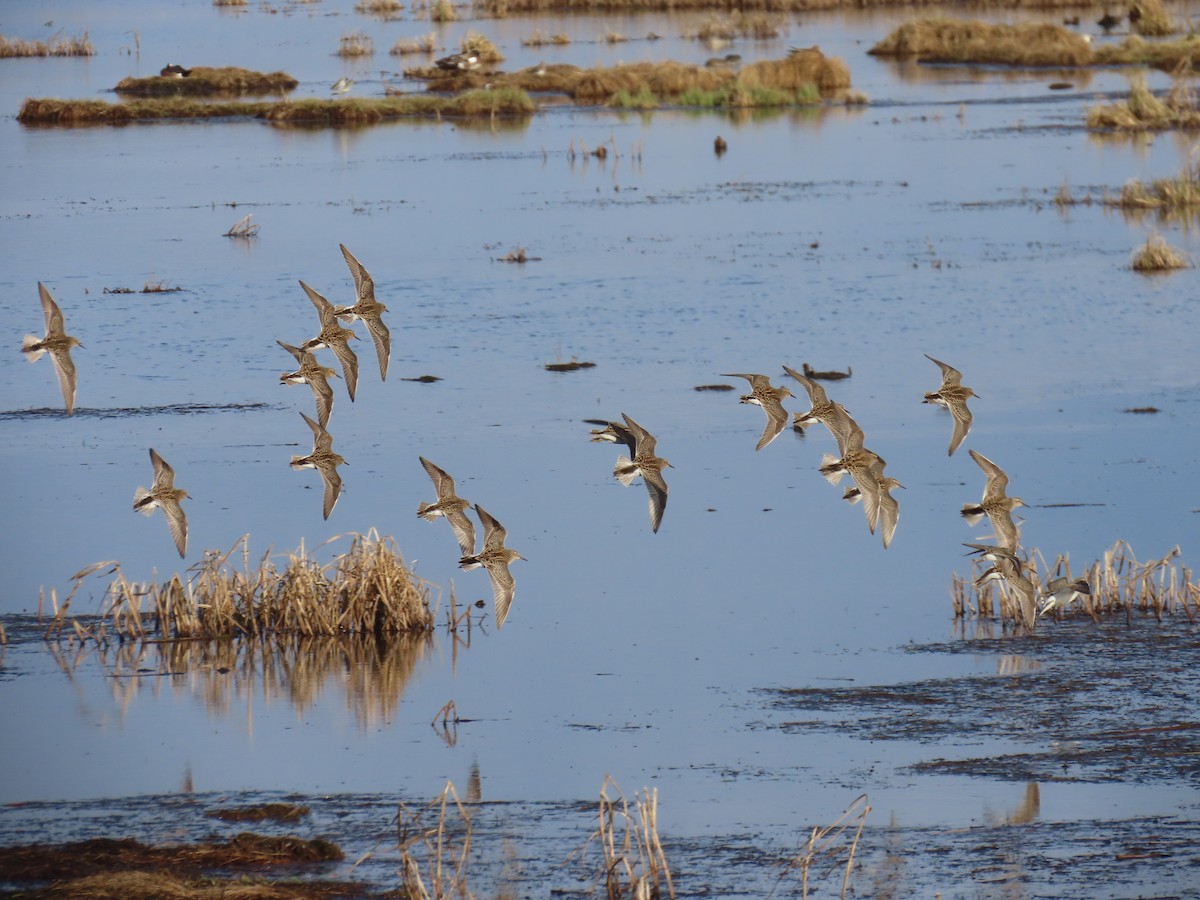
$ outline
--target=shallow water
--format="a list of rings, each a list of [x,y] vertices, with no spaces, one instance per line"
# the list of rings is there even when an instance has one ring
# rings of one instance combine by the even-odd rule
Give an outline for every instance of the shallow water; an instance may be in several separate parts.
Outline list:
[[[1171,134],[1137,142],[1093,139],[1078,126],[1098,95],[1126,89],[1120,72],[1096,72],[1068,93],[1045,90],[1052,76],[886,65],[864,54],[900,17],[806,16],[781,40],[737,46],[748,59],[815,43],[844,57],[873,106],[739,117],[666,110],[647,115],[555,108],[515,128],[409,121],[358,131],[311,131],[233,122],[25,130],[12,118],[23,96],[89,96],[169,62],[287,69],[315,96],[348,71],[370,95],[402,64],[385,49],[428,23],[378,23],[331,2],[230,15],[197,0],[169,8],[5,10],[0,32],[35,38],[46,18],[70,35],[88,28],[100,54],[91,60],[1,60],[2,297],[12,351],[0,358],[6,629],[0,700],[10,728],[0,800],[42,802],[169,794],[186,779],[201,793],[257,791],[423,801],[479,764],[487,802],[569,805],[594,799],[607,772],[627,790],[657,786],[663,835],[785,848],[868,791],[873,825],[940,830],[980,825],[1021,800],[1017,776],[1040,786],[1036,825],[1121,835],[1124,821],[1164,815],[1195,830],[1195,772],[1164,763],[1149,776],[1097,766],[1062,780],[1047,761],[1061,737],[1021,707],[1001,707],[994,730],[969,717],[927,737],[893,726],[903,706],[840,707],[840,691],[934,684],[968,715],[974,686],[1014,656],[1031,706],[1054,706],[1037,681],[1117,644],[1125,652],[1102,699],[1139,727],[1160,625],[1112,632],[1083,623],[1041,628],[1035,640],[960,641],[947,597],[951,573],[967,573],[960,542],[982,536],[956,514],[983,489],[969,446],[1002,464],[1025,501],[1022,543],[1084,567],[1122,537],[1145,559],[1176,546],[1195,565],[1200,332],[1195,269],[1147,279],[1128,270],[1130,254],[1154,229],[1197,260],[1196,229],[1127,219],[1096,204],[1058,212],[1051,200],[1064,182],[1080,195],[1179,172],[1192,144]],[[150,479],[150,445],[175,466],[191,528],[188,564],[249,534],[252,556],[372,528],[393,536],[418,573],[464,602],[491,597],[483,572],[459,573],[450,529],[412,515],[434,492],[416,457],[432,458],[507,526],[519,591],[506,629],[474,629],[468,647],[442,633],[372,692],[314,651],[248,670],[158,649],[48,653],[29,619],[41,588],[66,593],[72,573],[95,560],[118,559],[131,579],[180,571],[164,522],[131,514],[132,491]],[[888,551],[815,470],[834,442],[818,429],[753,451],[764,417],[729,394],[693,391],[730,373],[801,365],[855,373],[829,385],[903,484],[900,527]],[[331,424],[347,490],[325,524],[316,473],[290,471],[289,456],[308,451],[309,391],[276,384],[293,361],[274,341],[300,342],[316,328],[297,278],[349,302],[341,241],[371,270],[394,336],[390,380],[380,384],[368,342],[355,404],[338,382]],[[544,58],[518,45],[536,27],[577,36],[547,63],[707,57],[677,17],[459,22],[443,31],[448,48],[471,26],[494,38],[515,68]],[[615,418],[624,411],[658,435],[672,496],[660,533],[650,534],[643,487],[620,488],[610,476],[614,448],[589,444],[585,418]],[[80,347],[78,413],[66,420],[49,361],[26,365],[15,347],[41,324],[36,281],[54,292]],[[956,364],[980,396],[965,448],[947,459],[950,417],[919,402],[939,381],[924,352]],[[1181,665],[1151,723],[1188,724],[1195,668]],[[377,57],[356,71],[331,54],[341,33],[356,27],[375,34]],[[62,836],[67,810],[50,804],[43,820],[24,807],[5,810],[6,828]],[[771,699],[798,690],[821,701],[810,727]],[[451,742],[429,722],[449,699],[465,719]],[[581,42],[606,28],[665,40],[610,46]],[[972,876],[943,874],[925,857],[918,884],[949,890]],[[570,160],[569,146],[614,140],[619,157]],[[1180,661],[1196,656],[1191,630],[1160,626]],[[1029,894],[1071,896],[1064,882],[1025,874]],[[220,236],[248,212],[262,231],[250,242]],[[1020,776],[969,761],[1033,757]],[[554,375],[543,364],[575,357],[596,368]],[[73,612],[97,612],[102,582],[77,597]],[[104,294],[161,280],[183,292]],[[541,260],[518,266],[495,261],[520,245]],[[928,764],[964,759],[960,776]],[[142,56],[122,55],[137,28]],[[1150,864],[1137,884],[1168,877]]]

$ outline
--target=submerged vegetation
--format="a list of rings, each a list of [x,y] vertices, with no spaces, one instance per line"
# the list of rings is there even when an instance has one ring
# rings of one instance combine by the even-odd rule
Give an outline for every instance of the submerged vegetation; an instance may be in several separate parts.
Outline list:
[[[525,92],[513,89],[493,90],[470,90],[453,96],[403,95],[380,98],[328,99],[311,98],[295,101],[224,102],[210,103],[181,98],[167,98],[115,104],[96,100],[26,99],[18,115],[18,121],[26,125],[77,125],[100,124],[122,125],[135,122],[176,119],[255,118],[274,123],[343,127],[375,124],[386,120],[410,117],[441,117],[527,116],[536,111],[533,102]]]
[[[262,73],[238,67],[198,67],[191,68],[188,77],[180,78],[157,76],[139,78],[129,77],[122,79],[113,90],[117,93],[143,97],[169,95],[206,96],[278,93],[294,90],[300,82],[287,72]]]
[[[434,627],[428,587],[406,566],[393,541],[373,533],[349,535],[350,547],[323,566],[307,553],[303,544],[279,567],[268,553],[252,565],[247,535],[224,554],[209,552],[187,581],[177,574],[163,584],[129,582],[117,563],[105,562],[86,567],[74,576],[75,584],[61,605],[52,591],[53,620],[45,635],[49,640],[64,630],[72,600],[86,578],[100,571],[115,577],[105,592],[100,619],[90,631],[72,619],[75,635],[82,640],[198,639],[236,636],[386,634],[427,633]],[[240,546],[241,566],[230,563]]]
[[[82,36],[71,38],[52,38],[48,41],[10,38],[0,34],[0,58],[64,57],[81,56],[93,56],[96,52],[86,31]]]
[[[1162,558],[1140,563],[1126,541],[1118,541],[1098,560],[1079,573],[1072,572],[1069,559],[1060,555],[1051,567],[1036,549],[1025,563],[1027,577],[1035,584],[1060,575],[1068,579],[1083,578],[1089,583],[1091,595],[1082,595],[1077,602],[1083,613],[1098,622],[1102,616],[1121,615],[1130,616],[1135,612],[1160,617],[1178,613],[1192,619],[1200,613],[1200,585],[1189,568],[1176,563],[1181,548],[1175,547]],[[980,568],[987,565],[986,561],[975,560],[973,577],[966,579],[956,574],[952,578],[951,594],[956,618],[972,616],[988,618],[998,615],[1002,622],[1021,623],[1022,613],[1016,597],[996,588],[996,580],[979,581]]]

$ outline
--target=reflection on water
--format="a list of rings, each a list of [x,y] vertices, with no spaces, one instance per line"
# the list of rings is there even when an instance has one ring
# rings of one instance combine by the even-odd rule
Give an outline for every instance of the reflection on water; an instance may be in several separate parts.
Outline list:
[[[433,636],[425,633],[387,636],[351,635],[340,637],[279,636],[275,638],[145,642],[103,646],[50,643],[46,645],[62,672],[70,679],[85,661],[98,664],[110,684],[115,707],[124,718],[140,694],[161,695],[165,683],[172,692],[186,692],[200,699],[210,714],[223,715],[243,706],[251,718],[254,698],[269,705],[285,702],[301,714],[310,711],[328,693],[338,693],[360,730],[391,722],[415,673],[432,657],[435,643]]]

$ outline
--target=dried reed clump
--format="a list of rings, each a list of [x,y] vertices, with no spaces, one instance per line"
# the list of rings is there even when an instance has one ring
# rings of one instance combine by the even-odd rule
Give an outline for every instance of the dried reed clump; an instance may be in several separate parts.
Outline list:
[[[355,4],[354,9],[357,13],[385,16],[393,16],[403,11],[404,6],[401,0],[359,0]]]
[[[116,93],[137,96],[188,95],[199,96],[258,94],[277,94],[292,90],[298,86],[298,80],[286,72],[263,73],[238,67],[197,67],[191,69],[190,76],[183,78],[170,78],[157,75],[143,78],[125,77],[113,88]]]
[[[1068,558],[1060,554],[1050,566],[1040,552],[1035,549],[1027,563],[1027,577],[1037,585],[1046,578],[1062,575],[1071,580],[1080,576],[1089,582],[1091,596],[1085,596],[1076,604],[1095,621],[1106,615],[1131,615],[1134,611],[1159,617],[1180,613],[1193,620],[1200,612],[1200,581],[1194,580],[1192,570],[1176,562],[1181,552],[1178,545],[1161,558],[1140,562],[1127,542],[1119,539],[1103,556],[1078,574],[1073,573]],[[952,576],[951,595],[956,617],[999,617],[1002,622],[1021,623],[1022,613],[1017,599],[998,589],[994,580],[978,586],[975,582],[986,562],[973,562],[972,578],[965,579],[956,574]]]
[[[1164,37],[1175,33],[1179,30],[1175,22],[1169,14],[1161,0],[1134,0],[1129,9],[1129,19],[1132,29],[1139,35],[1150,37]]]
[[[851,83],[849,69],[841,58],[825,56],[818,46],[809,48],[794,49],[783,60],[763,60],[747,66],[738,74],[738,85],[745,90],[764,88],[777,91],[792,92],[800,91],[807,85],[815,85],[821,97],[829,97],[849,88]]]
[[[429,9],[429,17],[431,21],[443,23],[456,21],[459,17],[450,0],[437,0]]]
[[[571,39],[568,34],[563,33],[547,34],[539,28],[534,30],[533,34],[528,38],[521,40],[522,46],[533,47],[539,47],[551,45],[567,45],[571,43]]]
[[[505,58],[492,41],[484,35],[471,29],[461,40],[460,45],[461,52],[477,55],[481,64],[487,65],[502,62]]]
[[[370,36],[360,32],[351,32],[341,36],[336,55],[343,57],[357,57],[374,55],[375,51],[373,40]]]
[[[587,851],[593,842],[599,842],[602,858],[594,876],[597,885],[603,884],[603,896],[611,900],[654,898],[676,898],[668,864],[658,831],[657,815],[658,807],[657,789],[644,788],[640,794],[635,794],[632,814],[628,802],[612,776],[605,776],[600,793],[598,826],[578,853],[579,862],[586,864]]]
[[[471,897],[467,884],[467,868],[471,847],[472,831],[470,817],[452,782],[448,781],[440,795],[420,810],[412,812],[402,803],[397,814],[398,841],[402,870],[401,874],[406,897],[416,900],[436,900],[456,896]]]
[[[0,58],[62,57],[79,56],[93,56],[96,52],[86,31],[81,37],[67,38],[53,38],[49,41],[16,39],[0,35]]]
[[[1140,181],[1132,181],[1124,185],[1116,198],[1107,203],[1125,211],[1156,210],[1165,218],[1200,212],[1200,163],[1195,162],[1188,165],[1175,177],[1158,179],[1147,184]]]
[[[1192,265],[1184,254],[1169,245],[1161,235],[1150,235],[1145,244],[1134,252],[1130,267],[1135,271],[1147,273],[1170,271],[1184,268],[1188,268]]]
[[[350,547],[322,566],[302,546],[288,556],[282,570],[268,553],[252,566],[247,535],[224,554],[209,552],[185,583],[178,573],[166,582],[145,584],[128,581],[118,564],[97,564],[78,573],[62,614],[84,578],[101,568],[108,568],[114,579],[106,591],[101,617],[101,630],[119,640],[148,638],[189,639],[245,635],[260,636],[280,634],[319,635],[367,634],[380,635],[431,631],[433,622],[428,586],[406,567],[392,539],[372,533],[349,535]],[[240,569],[229,563],[240,544],[242,560]],[[61,630],[60,616],[56,613],[55,624]]]
[[[248,5],[248,0],[212,0],[214,7],[243,7]]]
[[[1082,36],[1058,25],[1043,23],[1001,24],[938,18],[911,21],[902,25],[868,51],[871,55],[909,58],[928,62],[985,64],[1019,66],[1087,66],[1094,60],[1091,46]]]
[[[1194,34],[1168,41],[1161,40],[1147,41],[1135,34],[1118,44],[1105,44],[1095,48],[1093,59],[1094,65],[1144,65],[1172,72],[1181,65],[1194,66],[1200,63],[1200,41]]]
[[[430,54],[435,52],[437,44],[436,32],[430,32],[418,37],[398,39],[389,52],[391,55]]]
[[[1148,87],[1144,76],[1139,73],[1130,78],[1130,96],[1123,102],[1094,107],[1089,110],[1086,121],[1087,127],[1093,130],[1124,131],[1128,132],[1173,129],[1200,129],[1200,114],[1191,91],[1182,80],[1163,98],[1157,97]]]
[[[738,10],[728,15],[711,15],[705,18],[696,30],[683,33],[682,37],[706,42],[717,41],[728,41],[737,38],[749,38],[757,40],[767,40],[777,38],[782,34],[784,27],[782,19],[775,15],[759,12],[745,12]]]

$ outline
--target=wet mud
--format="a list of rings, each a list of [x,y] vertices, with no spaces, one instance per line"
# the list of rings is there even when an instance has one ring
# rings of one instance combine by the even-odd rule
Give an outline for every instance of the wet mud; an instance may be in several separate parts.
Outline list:
[[[1148,616],[1104,620],[1097,624],[1082,616],[1058,623],[1045,620],[1034,637],[986,637],[906,648],[910,653],[971,654],[995,659],[995,674],[936,678],[894,684],[825,688],[785,688],[763,692],[769,707],[786,717],[803,712],[805,718],[786,718],[775,726],[786,732],[835,731],[873,741],[904,740],[931,745],[964,747],[990,738],[1028,747],[1007,752],[947,757],[942,752],[911,767],[913,772],[972,775],[1007,781],[1148,783],[1163,782],[1200,783],[1200,760],[1194,751],[1200,732],[1192,691],[1192,661],[1200,644],[1194,625],[1182,617],[1160,621]]]

